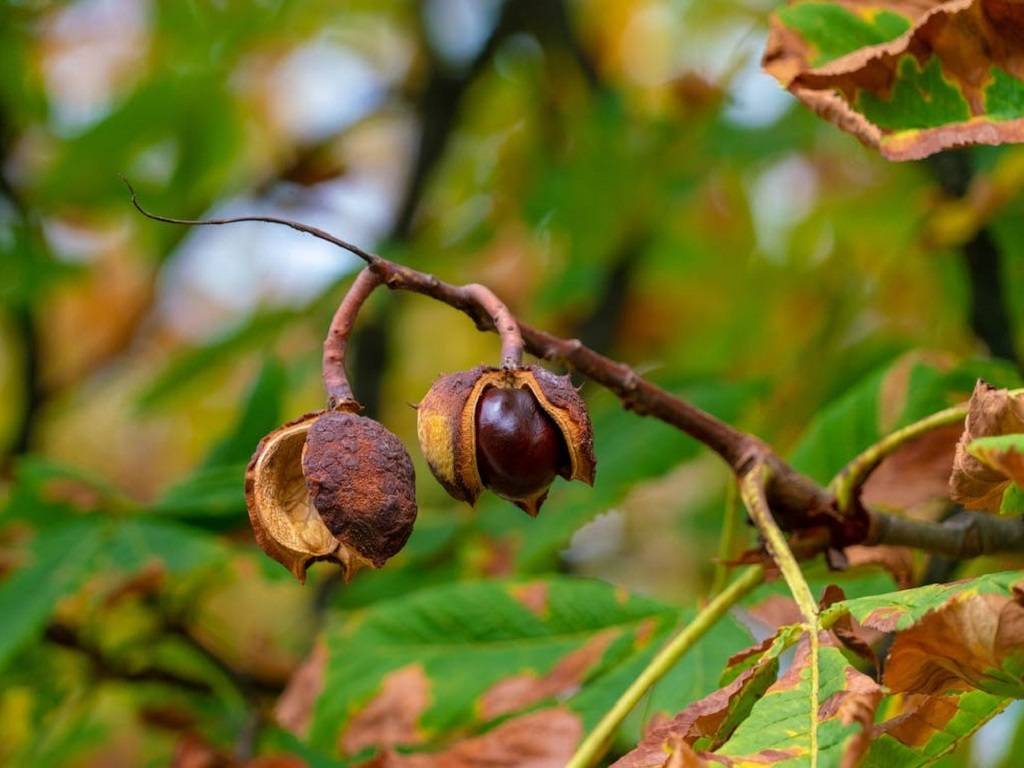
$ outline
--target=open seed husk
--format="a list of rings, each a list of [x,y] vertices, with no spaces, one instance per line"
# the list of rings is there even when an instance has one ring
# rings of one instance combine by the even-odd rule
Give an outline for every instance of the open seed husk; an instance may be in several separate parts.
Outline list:
[[[567,376],[558,376],[540,366],[532,365],[513,370],[505,370],[482,366],[440,377],[434,384],[418,406],[417,431],[422,451],[434,476],[452,497],[473,505],[485,488],[477,463],[476,438],[477,402],[488,387],[527,388],[560,431],[570,463],[558,472],[566,479],[593,484],[596,466],[593,448],[593,432],[586,405]],[[546,495],[546,490],[531,497],[510,499],[530,514],[536,515]]]
[[[338,563],[349,578],[360,566],[380,567],[403,547],[412,530],[416,515],[414,476],[411,460],[398,438],[376,421],[356,414],[356,404],[348,403],[335,410],[310,413],[284,425],[263,438],[248,466],[245,485],[248,511],[256,541],[267,554],[290,570],[302,582],[310,565],[319,559]]]

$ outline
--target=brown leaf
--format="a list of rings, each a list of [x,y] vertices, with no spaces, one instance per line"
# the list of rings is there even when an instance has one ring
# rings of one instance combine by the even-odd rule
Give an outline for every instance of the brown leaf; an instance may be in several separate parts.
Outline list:
[[[1000,472],[987,466],[967,451],[967,444],[980,437],[1024,432],[1024,398],[1010,395],[1009,390],[996,388],[979,380],[970,400],[964,430],[957,445],[953,468],[949,483],[951,498],[969,509],[982,509],[995,512],[999,509],[1004,491],[1010,481]]]
[[[903,696],[898,703],[902,707],[902,711],[875,727],[873,735],[887,734],[904,744],[912,748],[920,747],[929,742],[935,733],[943,731],[950,720],[959,712],[958,695],[937,696],[918,694]]]
[[[832,635],[836,638],[849,650],[859,655],[873,665],[876,671],[876,677],[880,667],[879,660],[873,648],[884,638],[884,633],[865,627],[855,620],[850,614],[846,613],[833,623],[830,630]],[[834,603],[846,599],[842,589],[835,585],[828,585],[820,602],[820,608],[823,610]]]
[[[380,691],[375,698],[350,721],[341,738],[342,751],[346,754],[354,754],[368,747],[388,748],[399,745],[408,746],[422,744],[423,737],[418,728],[420,717],[430,704],[430,681],[421,665],[413,664],[394,671],[385,676]]]
[[[912,550],[907,547],[884,545],[871,546],[861,545],[854,545],[845,548],[843,552],[846,558],[848,568],[877,565],[890,573],[901,590],[914,586],[913,558]]]
[[[583,735],[582,723],[579,717],[563,708],[555,708],[535,712],[508,720],[484,734],[457,742],[442,751],[430,754],[399,754],[393,751],[387,751],[361,767],[368,768],[564,768]]]
[[[784,626],[804,623],[803,616],[795,601],[790,597],[782,595],[771,595],[758,604],[747,609],[748,613],[754,618],[771,629],[776,630]]]
[[[830,3],[838,11],[864,19],[883,12],[909,26],[907,32],[885,42],[823,57],[818,37],[827,36],[834,42],[833,26],[824,31],[799,30],[785,23],[784,14],[773,15],[772,28],[763,61],[764,68],[815,112],[893,160],[918,159],[951,147],[972,144],[995,144],[1024,140],[1024,121],[1017,115],[988,114],[987,104],[996,69],[1009,79],[1024,79],[1019,43],[1024,33],[1024,10],[1016,0],[885,0],[869,3],[864,0]],[[906,103],[893,105],[898,89],[903,89]]]
[[[691,704],[673,718],[653,726],[635,748],[614,764],[612,768],[667,768],[678,765],[703,765],[703,762],[692,762],[693,758],[701,759],[691,751],[682,751],[679,745],[692,746],[698,739],[709,738],[711,747],[715,748],[728,739],[737,722],[731,722],[732,728],[721,730],[731,715],[735,713],[742,700],[748,703],[760,696],[774,682],[778,667],[777,658],[773,656],[759,661],[744,671],[726,686]],[[756,653],[762,653],[775,641],[774,636],[733,657],[729,664],[741,661]]]
[[[546,676],[540,677],[528,674],[514,676],[498,682],[486,691],[480,699],[480,711],[486,721],[521,709],[547,698],[571,693],[578,688],[591,668],[600,661],[609,644],[620,633],[612,628],[596,634],[581,647],[563,657]]]
[[[1004,663],[1011,658],[1024,656],[1024,607],[1019,594],[1012,597],[990,594],[955,597],[944,606],[927,614],[913,626],[899,633],[892,645],[883,681],[894,692],[917,694],[941,694],[971,687],[1010,695],[1024,685],[1017,673],[1004,671]]]
[[[905,444],[881,462],[871,473],[861,490],[861,501],[870,508],[889,509],[904,511],[937,499],[946,499],[949,495],[949,478],[952,471],[957,442],[963,429],[960,425],[952,425],[930,431],[918,438]]]
[[[319,640],[307,658],[295,672],[278,700],[274,710],[276,720],[285,729],[300,737],[307,734],[310,724],[314,705],[323,688],[325,668],[327,661],[327,645]]]

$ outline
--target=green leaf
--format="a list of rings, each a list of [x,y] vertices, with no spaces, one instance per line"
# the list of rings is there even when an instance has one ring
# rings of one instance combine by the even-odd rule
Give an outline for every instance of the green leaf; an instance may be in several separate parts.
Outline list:
[[[205,527],[230,526],[244,522],[246,513],[244,490],[245,464],[231,464],[200,469],[184,480],[168,489],[151,509],[151,513],[184,519]]]
[[[971,144],[996,144],[1024,141],[1024,84],[1014,63],[1024,47],[1012,24],[977,24],[975,18],[988,13],[983,0],[964,3],[920,4],[905,0],[876,5],[794,0],[776,12],[764,62],[765,69],[816,112],[894,160],[919,159],[944,149]]]
[[[260,439],[279,426],[287,383],[287,376],[284,368],[274,357],[268,357],[265,362],[247,397],[241,413],[233,429],[213,447],[201,466],[205,468],[248,462]]]
[[[1019,516],[1024,514],[1024,490],[1014,482],[1008,486],[1004,492],[1000,507],[999,514],[1007,516]]]
[[[926,614],[943,606],[952,598],[965,595],[1007,595],[1011,593],[1012,586],[1022,580],[1022,573],[1018,571],[1007,571],[982,575],[976,578],[947,584],[934,584],[907,590],[840,601],[828,607],[821,615],[822,627],[828,627],[845,614],[853,616],[858,622],[885,631],[901,631],[913,625]]]
[[[434,741],[452,731],[478,727],[496,718],[565,695],[632,658],[676,622],[676,611],[651,600],[631,596],[609,585],[586,580],[554,577],[530,582],[484,582],[455,584],[420,591],[403,599],[377,604],[359,616],[333,625],[327,635],[329,654],[323,690],[314,711],[310,742],[324,747],[338,743],[339,734],[349,753],[372,742],[372,735],[352,726],[377,696],[395,695],[394,685],[413,703],[409,716],[416,728],[407,738]],[[583,702],[580,706],[592,719],[593,713]]]
[[[138,406],[145,410],[155,407],[201,379],[203,375],[232,363],[240,353],[253,349],[275,337],[284,327],[303,315],[295,310],[278,310],[259,313],[232,330],[205,344],[182,352],[168,364],[146,385],[138,397]]]
[[[80,511],[108,512],[114,510],[132,508],[136,506],[104,479],[84,470],[37,456],[27,456],[18,462],[11,494],[0,516],[0,523],[5,519],[31,521],[45,526]]]
[[[963,743],[982,726],[1002,711],[1009,704],[1008,700],[979,691],[969,691],[951,698],[953,716],[945,722],[940,722],[935,730],[924,735],[923,741],[909,746],[888,733],[878,734],[873,738],[861,768],[890,768],[895,765],[904,768],[917,768],[931,764]]]
[[[1012,387],[1018,385],[1019,376],[1011,366],[998,361],[969,360],[947,370],[927,361],[909,356],[887,364],[855,384],[844,394],[823,408],[808,427],[792,454],[791,461],[794,467],[822,483],[828,482],[853,458],[890,432],[969,397],[977,379],[983,378],[997,386]]]
[[[811,694],[812,670],[810,665],[798,655],[789,671],[777,680],[753,706],[748,717],[739,725],[731,738],[715,753],[741,760],[761,761],[776,765],[807,765],[813,749],[817,748],[817,765],[822,766],[838,766],[850,742],[860,732],[860,726],[856,721],[846,722],[837,713],[842,704],[826,709],[820,705],[835,697],[840,700],[865,694],[861,687],[869,690],[878,686],[853,668],[838,648],[825,646],[820,649],[818,667],[819,681],[817,695],[819,707],[813,722],[808,704]]]
[[[106,538],[106,528],[102,519],[82,519],[55,527],[45,527],[36,532],[26,563],[0,583],[0,616],[4,617],[0,631],[0,667],[6,665],[21,646],[41,630],[59,599],[74,591],[96,566],[96,559]]]
[[[131,572],[139,570],[153,562],[158,562],[173,573],[182,572],[216,563],[226,557],[226,550],[211,536],[195,529],[170,521],[159,520],[145,516],[120,521],[104,549],[104,553],[111,567]]]

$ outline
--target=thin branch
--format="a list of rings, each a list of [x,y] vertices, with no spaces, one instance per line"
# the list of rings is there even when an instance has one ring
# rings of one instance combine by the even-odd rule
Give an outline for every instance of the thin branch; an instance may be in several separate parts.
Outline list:
[[[380,285],[381,281],[377,274],[368,269],[363,269],[349,289],[333,317],[323,346],[322,373],[323,382],[329,398],[329,407],[334,408],[344,402],[356,402],[348,378],[345,365],[349,337],[359,311],[371,293]]]
[[[193,220],[173,218],[152,213],[144,209],[138,201],[136,192],[130,182],[122,177],[123,181],[129,190],[132,204],[141,214],[150,219],[166,223],[193,226],[219,226],[229,224],[245,222],[254,222],[271,223],[285,226],[333,244],[359,257],[369,264],[373,264],[379,258],[355,245],[340,239],[319,228],[296,221],[278,217],[268,216],[246,216],[225,218]]]
[[[752,566],[747,569],[728,587],[707,604],[689,624],[667,642],[621,696],[579,746],[566,768],[591,768],[597,764],[607,751],[618,728],[640,700],[678,661],[689,650],[738,602],[762,582],[765,573],[761,566]]]
[[[107,657],[98,649],[83,641],[78,632],[68,625],[54,622],[47,627],[44,634],[45,639],[52,644],[78,652],[89,661],[96,676],[102,679],[114,679],[132,683],[147,682],[166,684],[192,692],[212,693],[210,685],[205,682],[184,677],[168,670],[153,668],[132,669]]]
[[[801,531],[816,534],[804,538],[816,544],[800,550],[801,556],[810,556],[826,547],[836,549],[859,543],[884,543],[880,535],[895,536],[905,528],[895,525],[857,503],[837,503],[836,487],[848,501],[879,461],[913,436],[962,417],[964,405],[945,410],[891,435],[850,463],[852,468],[829,490],[796,471],[759,438],[737,429],[641,377],[628,366],[600,354],[575,339],[562,338],[522,323],[518,323],[524,349],[537,357],[559,361],[617,395],[627,409],[672,425],[711,448],[741,479],[757,466],[764,469],[764,496],[778,527],[787,532]],[[457,286],[366,251],[321,230],[288,220],[265,217],[188,221],[150,214],[133,198],[133,204],[144,215],[155,220],[177,224],[224,224],[236,221],[262,221],[281,224],[332,243],[362,258],[376,277],[390,289],[418,293],[451,306],[469,316],[482,331],[497,331],[508,311],[490,291],[479,286]],[[944,549],[947,534],[911,544],[925,550],[941,539]],[[505,352],[515,348],[513,332],[506,327]],[[516,318],[507,313],[512,324]]]
[[[509,370],[519,368],[522,363],[524,342],[518,322],[506,305],[488,287],[478,284],[468,284],[461,288],[471,302],[476,304],[489,315],[491,324],[502,340],[502,368]]]
[[[962,511],[940,523],[919,520],[876,512],[872,513],[872,527],[868,538],[864,543],[869,545],[882,544],[907,546],[958,559],[968,559],[984,555],[1005,552],[1024,552],[1024,517],[1003,517],[991,514]]]

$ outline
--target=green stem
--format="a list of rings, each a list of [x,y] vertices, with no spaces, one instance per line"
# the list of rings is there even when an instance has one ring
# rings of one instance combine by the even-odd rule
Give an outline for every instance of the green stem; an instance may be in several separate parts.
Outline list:
[[[733,558],[740,524],[737,485],[732,477],[727,487],[724,513],[717,557],[714,568],[714,574],[709,596],[713,597],[718,594],[725,588],[730,568],[729,563]]]
[[[579,746],[566,768],[592,768],[604,756],[619,726],[648,690],[671,669],[682,656],[727,613],[730,608],[762,582],[764,573],[762,566],[752,566],[747,569],[729,586],[704,607],[693,620],[667,643],[655,656]]]
[[[763,463],[758,463],[740,479],[740,493],[750,516],[764,540],[769,553],[780,570],[794,599],[803,614],[808,635],[810,677],[809,718],[810,768],[818,768],[819,664],[819,613],[817,604],[796,559],[791,550],[769,507],[765,490],[770,477],[769,468]]]
[[[844,469],[831,481],[829,488],[834,492],[840,511],[848,509],[853,499],[854,491],[859,488],[878,464],[905,444],[933,430],[962,421],[966,416],[969,403],[961,403],[933,414],[893,432],[872,445],[848,463]]]

